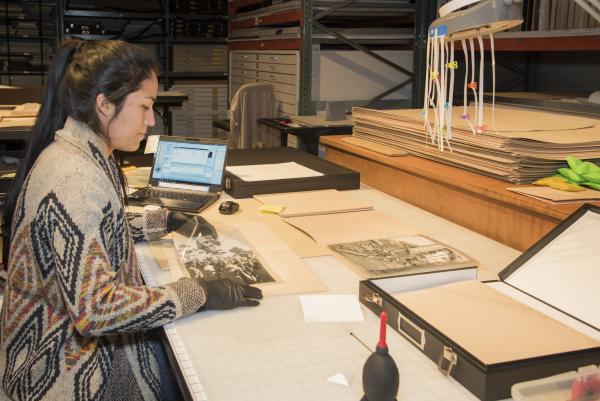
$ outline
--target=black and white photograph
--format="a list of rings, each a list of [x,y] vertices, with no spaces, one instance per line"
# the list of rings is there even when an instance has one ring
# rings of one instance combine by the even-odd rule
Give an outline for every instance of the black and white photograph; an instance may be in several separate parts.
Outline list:
[[[257,257],[253,250],[236,238],[219,233],[219,238],[210,235],[188,238],[180,236],[174,241],[180,262],[186,269],[191,277],[209,280],[228,278],[236,282],[249,285],[276,282],[275,278],[270,274]]]
[[[419,270],[430,270],[440,268],[453,268],[464,267],[469,264],[473,265],[473,261],[453,248],[423,236],[407,236],[392,239],[384,238],[335,244],[329,245],[332,249],[340,254],[357,266],[365,270],[369,275],[378,276],[406,273],[413,273]]]

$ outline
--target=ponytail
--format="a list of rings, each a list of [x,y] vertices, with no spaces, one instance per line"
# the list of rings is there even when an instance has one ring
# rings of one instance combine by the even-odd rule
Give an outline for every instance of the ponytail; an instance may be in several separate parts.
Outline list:
[[[55,132],[63,127],[67,117],[67,113],[60,101],[60,86],[65,72],[78,46],[79,41],[66,41],[57,52],[47,75],[47,82],[42,96],[40,109],[33,128],[31,137],[26,150],[25,156],[19,167],[15,178],[7,194],[3,215],[2,235],[3,239],[3,254],[2,261],[6,269],[8,257],[13,218],[16,202],[25,180],[38,157],[47,146],[54,141]]]
[[[13,219],[17,201],[29,172],[44,149],[53,142],[56,131],[62,129],[68,117],[86,124],[98,135],[102,136],[106,134],[97,114],[95,101],[98,94],[103,93],[109,101],[115,105],[116,113],[114,117],[119,114],[128,95],[139,89],[142,82],[157,73],[158,68],[155,59],[142,48],[123,41],[110,40],[106,41],[65,41],[56,54],[54,61],[47,74],[48,80],[41,102],[41,106],[24,159],[19,167],[15,178],[6,198],[2,229],[3,241],[3,264],[7,266]],[[126,196],[126,183],[124,175],[120,170],[120,179],[123,192]]]

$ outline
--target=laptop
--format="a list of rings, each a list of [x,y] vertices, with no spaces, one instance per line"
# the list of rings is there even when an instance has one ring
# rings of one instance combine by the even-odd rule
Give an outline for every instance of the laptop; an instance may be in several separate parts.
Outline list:
[[[167,207],[168,209],[185,211],[197,213],[214,203],[221,196],[227,152],[228,141],[214,139],[160,136],[155,154],[151,171],[149,186],[128,195],[129,204],[136,205],[155,205]]]

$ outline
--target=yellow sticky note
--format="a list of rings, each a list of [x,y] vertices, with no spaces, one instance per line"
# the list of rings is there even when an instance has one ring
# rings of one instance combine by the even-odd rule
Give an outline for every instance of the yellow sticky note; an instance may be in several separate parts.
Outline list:
[[[134,171],[138,168],[137,167],[133,165],[131,165],[127,166],[121,167],[121,169],[124,173]]]
[[[277,214],[281,213],[284,209],[284,207],[283,206],[271,205],[265,205],[267,204],[260,206],[259,211],[262,213],[272,213]]]

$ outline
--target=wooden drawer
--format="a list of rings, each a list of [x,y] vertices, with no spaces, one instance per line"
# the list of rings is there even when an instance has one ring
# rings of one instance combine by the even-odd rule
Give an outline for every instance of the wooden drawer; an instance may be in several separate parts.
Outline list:
[[[236,61],[232,63],[231,67],[233,68],[251,70],[258,70],[258,63],[256,62],[242,61]]]
[[[259,71],[266,72],[280,73],[293,75],[297,75],[297,69],[296,65],[284,64],[261,63],[257,63],[257,68]]]
[[[295,54],[288,54],[266,53],[258,53],[258,61],[261,63],[267,63],[286,64],[295,65],[297,64],[298,56]]]
[[[273,82],[291,85],[296,85],[297,77],[296,75],[284,74],[265,72],[258,71],[258,76],[259,80],[264,81]]]
[[[258,72],[253,70],[248,70],[235,68],[231,68],[231,75],[234,76],[248,78],[257,78],[258,76]]]
[[[238,53],[232,52],[231,54],[231,58],[232,64],[236,62],[248,62],[257,61],[258,59],[258,54],[254,53]]]
[[[295,94],[291,94],[280,92],[275,91],[274,94],[275,94],[275,98],[280,101],[291,104],[296,104],[298,100],[297,99]]]

